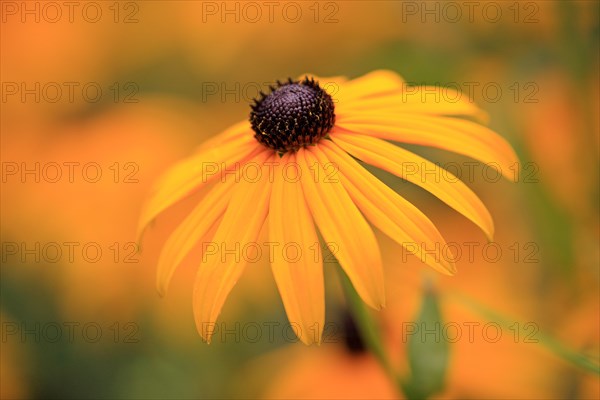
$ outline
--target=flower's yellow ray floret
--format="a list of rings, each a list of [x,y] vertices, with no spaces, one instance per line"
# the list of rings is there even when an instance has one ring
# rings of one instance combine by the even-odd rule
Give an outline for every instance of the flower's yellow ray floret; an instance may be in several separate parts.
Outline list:
[[[362,134],[398,142],[414,144],[439,148],[467,156],[482,162],[499,171],[506,179],[514,179],[518,170],[518,159],[513,149],[504,139],[488,128],[470,121],[452,118],[426,116],[379,114],[363,114],[361,118],[352,116],[338,116],[337,127],[338,132],[348,132]]]
[[[382,308],[385,304],[383,270],[379,248],[374,233],[344,188],[339,177],[331,174],[329,166],[333,166],[318,147],[314,147],[300,150],[297,157],[298,163],[302,171],[301,178],[303,191],[310,210],[325,241],[329,243],[332,251],[362,299],[373,308],[378,309]]]
[[[194,191],[218,180],[221,176],[220,172],[223,167],[228,168],[238,162],[242,163],[265,149],[258,147],[253,137],[249,134],[231,140],[221,146],[203,148],[196,154],[180,162],[167,171],[156,183],[150,196],[142,210],[138,227],[138,238],[140,238],[144,230],[152,220],[162,212]]]
[[[269,201],[271,190],[268,171],[263,170],[258,181],[243,179],[236,183],[232,199],[211,242],[202,244],[207,250],[203,255],[196,277],[193,296],[193,307],[197,330],[206,341],[210,343],[216,320],[228,295],[242,273],[246,264],[245,258],[240,256],[240,251],[236,250],[256,241],[268,213]],[[275,162],[276,156],[272,153],[267,162]],[[231,248],[235,254],[230,254]]]
[[[268,225],[269,241],[278,245],[271,261],[272,271],[290,323],[303,343],[310,344],[320,342],[325,321],[325,301],[322,259],[319,242],[311,215],[303,195],[301,183],[293,179],[274,179],[269,210]],[[295,154],[285,154],[275,167],[274,176],[280,178],[284,177],[284,166],[295,162]]]
[[[493,221],[487,209],[478,197],[462,182],[448,171],[443,170],[435,164],[409,151],[377,138],[361,135],[338,134],[332,137],[334,141],[350,154],[368,163],[398,176],[428,191],[472,221],[483,230],[490,241],[493,237],[494,231]]]
[[[445,241],[431,220],[413,205],[377,179],[335,144],[331,142],[325,142],[322,147],[323,151],[332,162],[339,166],[343,182],[351,198],[371,223],[409,251],[414,253],[418,258],[438,271],[450,276],[456,272],[456,268],[453,262],[449,261],[440,253],[431,252],[432,249],[445,248]],[[423,246],[427,251],[423,252]]]

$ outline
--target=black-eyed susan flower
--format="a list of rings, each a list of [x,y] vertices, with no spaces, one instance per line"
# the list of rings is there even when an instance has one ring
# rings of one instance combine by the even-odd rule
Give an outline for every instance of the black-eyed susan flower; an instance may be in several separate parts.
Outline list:
[[[431,87],[409,87],[395,72],[376,71],[356,79],[306,77],[298,81],[279,83],[253,103],[249,120],[239,123],[202,145],[196,154],[176,165],[160,179],[142,212],[139,231],[166,209],[190,194],[201,191],[202,199],[166,242],[159,260],[157,284],[160,293],[164,294],[175,269],[195,245],[203,246],[194,288],[193,303],[196,325],[201,336],[210,342],[213,326],[227,297],[248,263],[256,254],[259,235],[264,226],[270,244],[276,244],[280,250],[269,252],[269,260],[289,320],[304,344],[319,342],[324,324],[324,289],[321,252],[315,251],[319,232],[325,242],[332,243],[335,256],[363,301],[377,310],[385,304],[382,262],[373,227],[377,228],[401,245],[411,244],[410,251],[441,273],[453,274],[456,268],[452,262],[422,250],[445,242],[435,225],[416,207],[372,175],[357,160],[367,163],[396,175],[425,189],[476,224],[491,238],[494,230],[492,219],[484,204],[467,186],[448,171],[392,142],[431,146],[462,154],[485,163],[494,163],[509,177],[517,158],[508,143],[483,125],[461,117],[481,120],[483,112],[467,99],[445,88],[445,96],[431,96]],[[430,179],[431,171],[437,171],[444,179]]]

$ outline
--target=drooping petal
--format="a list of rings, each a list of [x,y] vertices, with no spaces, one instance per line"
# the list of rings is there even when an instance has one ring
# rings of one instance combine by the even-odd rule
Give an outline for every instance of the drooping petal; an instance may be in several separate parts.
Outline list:
[[[275,243],[276,247],[271,260],[272,271],[290,323],[303,343],[307,345],[320,342],[325,316],[325,303],[322,259],[319,249],[319,242],[313,221],[304,198],[300,181],[296,179],[296,172],[284,170],[284,165],[295,165],[295,155],[285,154],[275,169],[268,221],[270,242]]]
[[[231,193],[234,182],[232,178],[223,183],[219,182],[215,185],[169,237],[164,246],[161,252],[158,263],[157,282],[157,289],[161,297],[165,295],[170,281],[176,268],[195,245],[206,236],[225,211],[231,198]]]
[[[505,139],[486,127],[470,121],[451,118],[420,116],[400,114],[396,115],[390,114],[363,114],[362,116],[338,118],[336,122],[338,130],[347,131],[399,142],[435,147],[465,155],[482,162],[499,170],[506,179],[513,179],[518,168],[518,159],[514,151]]]
[[[423,188],[431,193],[479,226],[491,241],[494,231],[493,221],[486,207],[476,195],[462,182],[455,176],[431,162],[411,152],[377,138],[362,135],[344,134],[339,133],[331,137],[339,146],[352,155],[366,162],[400,177]]]
[[[193,304],[196,326],[199,333],[209,343],[213,333],[216,320],[228,295],[240,276],[248,260],[243,253],[246,246],[256,245],[257,238],[268,213],[269,200],[271,191],[268,168],[261,162],[262,169],[258,179],[242,176],[241,180],[235,184],[232,198],[220,224],[211,242],[203,243],[203,258],[196,277],[193,296]],[[269,151],[270,157],[266,160],[273,163],[276,157]]]
[[[165,173],[155,184],[153,192],[148,199],[142,210],[138,226],[138,238],[140,238],[143,231],[153,219],[166,209],[196,190],[202,187],[222,178],[222,171],[235,168],[238,163],[242,163],[265,149],[250,135],[243,135],[221,146],[215,146],[201,150],[196,154],[178,163]]]
[[[319,145],[311,148],[300,149],[297,154],[297,160],[302,172],[301,179],[303,192],[311,213],[322,235],[362,299],[373,308],[379,309],[384,306],[385,299],[382,263],[378,245],[374,233],[369,225],[355,205],[342,185],[333,163],[329,162],[324,154],[319,149]]]
[[[334,143],[330,141],[323,141],[320,147],[327,157],[338,166],[341,173],[342,181],[351,198],[370,222],[395,241],[417,256],[422,261],[442,273],[452,275],[457,271],[453,262],[449,261],[444,253],[446,242],[431,220],[413,205],[380,181]]]
[[[469,116],[475,118],[484,123],[488,120],[487,114],[482,110],[466,95],[454,89],[441,87],[425,86],[413,87],[403,84],[401,89],[354,101],[350,100],[340,103],[338,109],[340,116],[347,115],[354,115],[361,112],[386,112],[407,115],[454,116]]]

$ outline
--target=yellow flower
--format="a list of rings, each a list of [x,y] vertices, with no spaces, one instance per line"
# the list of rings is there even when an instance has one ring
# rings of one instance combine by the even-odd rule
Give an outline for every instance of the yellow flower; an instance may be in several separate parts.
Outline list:
[[[483,113],[467,99],[449,89],[442,92],[430,87],[409,87],[395,72],[375,71],[356,79],[307,77],[299,81],[280,82],[252,105],[250,120],[239,123],[202,145],[196,154],[176,165],[160,179],[142,212],[139,228],[140,232],[164,210],[192,193],[201,192],[202,200],[169,238],[162,251],[159,261],[157,282],[159,293],[164,294],[175,269],[192,248],[201,244],[203,252],[194,288],[193,302],[196,325],[201,336],[209,342],[224,301],[249,262],[254,262],[268,244],[269,262],[289,319],[299,338],[306,344],[319,342],[324,324],[323,254],[319,250],[317,228],[364,302],[378,310],[385,304],[383,271],[379,248],[371,224],[442,273],[454,274],[455,264],[422,250],[446,243],[434,224],[418,209],[367,171],[356,159],[390,172],[425,189],[475,223],[491,238],[494,230],[492,218],[478,197],[461,181],[435,164],[388,141],[437,147],[465,155],[485,163],[494,163],[508,178],[513,172],[516,157],[509,144],[492,131],[477,123],[455,117],[464,116],[481,120]],[[268,237],[267,242],[258,243],[263,224]]]

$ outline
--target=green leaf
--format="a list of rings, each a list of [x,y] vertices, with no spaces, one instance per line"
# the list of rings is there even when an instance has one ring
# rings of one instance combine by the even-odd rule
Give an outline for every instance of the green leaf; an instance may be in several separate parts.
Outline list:
[[[409,399],[424,399],[443,390],[448,363],[449,345],[443,334],[442,321],[437,295],[429,286],[424,292],[422,305],[416,321],[407,327],[411,332],[408,338],[408,359],[411,372],[410,379],[403,384],[405,393]]]

